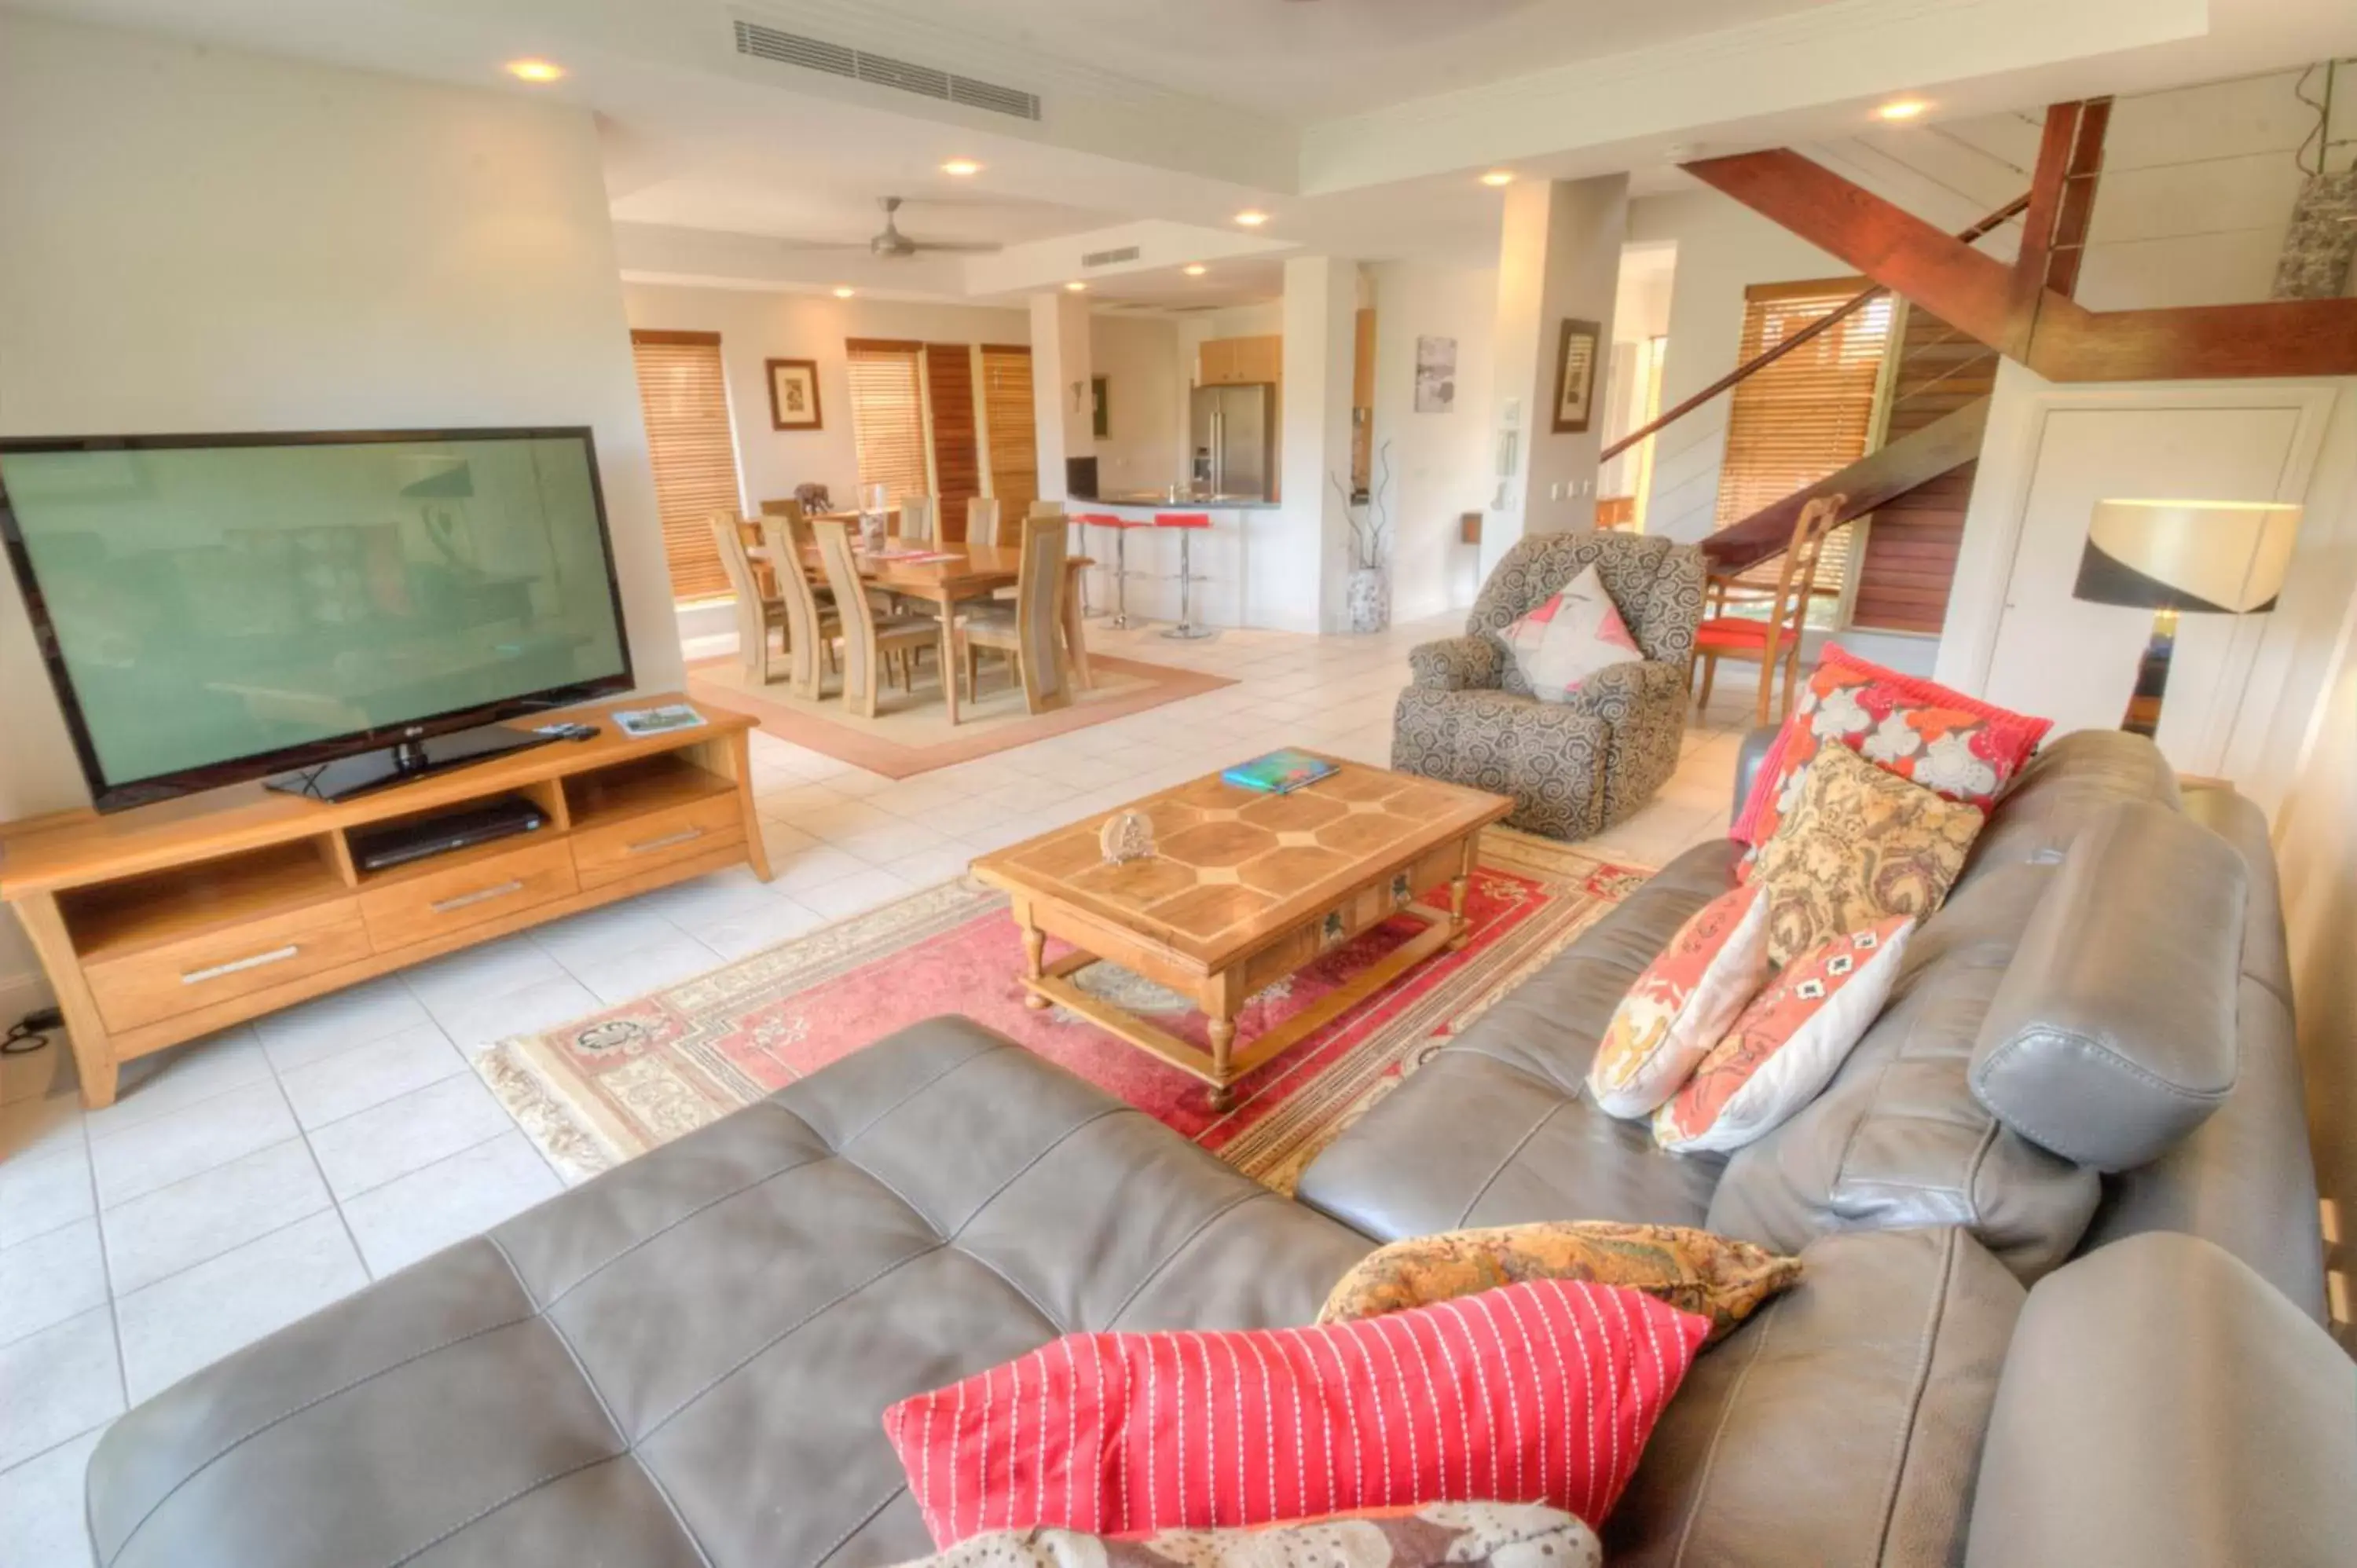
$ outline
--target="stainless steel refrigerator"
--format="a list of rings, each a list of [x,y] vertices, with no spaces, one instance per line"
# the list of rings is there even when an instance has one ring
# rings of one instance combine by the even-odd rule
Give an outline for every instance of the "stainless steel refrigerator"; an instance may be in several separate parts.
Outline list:
[[[1192,392],[1191,418],[1192,482],[1198,493],[1222,497],[1265,499],[1270,497],[1275,473],[1275,426],[1272,387],[1263,384],[1202,387]]]

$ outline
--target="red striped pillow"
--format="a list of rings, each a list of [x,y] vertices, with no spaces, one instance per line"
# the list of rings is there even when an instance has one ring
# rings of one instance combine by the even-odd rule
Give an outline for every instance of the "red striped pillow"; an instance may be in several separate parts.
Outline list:
[[[1706,1321],[1622,1287],[1545,1279],[1380,1316],[1316,1327],[1255,1331],[1078,1335],[886,1411],[883,1421],[935,1541],[944,1549],[982,1531],[1052,1526],[1099,1534],[1238,1527],[1381,1508],[1479,1499],[1550,1503],[1599,1527],[1634,1471],[1645,1443],[1709,1329]]]

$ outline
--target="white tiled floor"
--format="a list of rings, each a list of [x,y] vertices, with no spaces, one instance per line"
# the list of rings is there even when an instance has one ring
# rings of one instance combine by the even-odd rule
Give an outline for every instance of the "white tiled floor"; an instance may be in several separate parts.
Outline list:
[[[653,893],[387,977],[134,1065],[116,1106],[84,1114],[60,1049],[0,1060],[0,1539],[10,1568],[87,1563],[81,1515],[82,1470],[101,1430],[128,1404],[369,1282],[556,1193],[561,1181],[471,1071],[468,1055],[499,1039],[587,1014],[957,875],[973,856],[1282,744],[1298,744],[1381,764],[1409,647],[1460,627],[1454,616],[1363,639],[1236,631],[1197,643],[1092,628],[1094,647],[1234,677],[1233,687],[899,782],[757,734],[753,756],[774,881],[730,872]],[[1680,772],[1655,802],[1591,846],[1633,863],[1660,865],[1696,840],[1721,833],[1743,709],[1737,693],[1690,731]]]

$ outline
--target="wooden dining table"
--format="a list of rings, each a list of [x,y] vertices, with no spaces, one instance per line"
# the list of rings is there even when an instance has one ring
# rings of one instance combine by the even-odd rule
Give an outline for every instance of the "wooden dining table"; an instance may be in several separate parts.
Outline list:
[[[905,597],[924,600],[935,606],[942,623],[940,653],[945,704],[952,725],[960,721],[953,628],[955,606],[1018,585],[1020,552],[1016,546],[932,541],[908,541],[888,534],[884,553],[854,553],[862,581]],[[1082,689],[1092,684],[1077,575],[1094,564],[1089,556],[1067,556],[1060,611],[1062,652],[1073,681]],[[823,575],[823,565],[814,546],[804,553],[803,568]],[[766,545],[748,552],[758,561],[770,559]]]

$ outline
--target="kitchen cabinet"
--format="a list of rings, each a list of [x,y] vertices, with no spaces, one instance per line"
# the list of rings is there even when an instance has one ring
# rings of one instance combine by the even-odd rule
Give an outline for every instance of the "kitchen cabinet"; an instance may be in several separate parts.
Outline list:
[[[1198,386],[1215,386],[1273,383],[1282,381],[1282,335],[1206,339],[1199,347]]]

